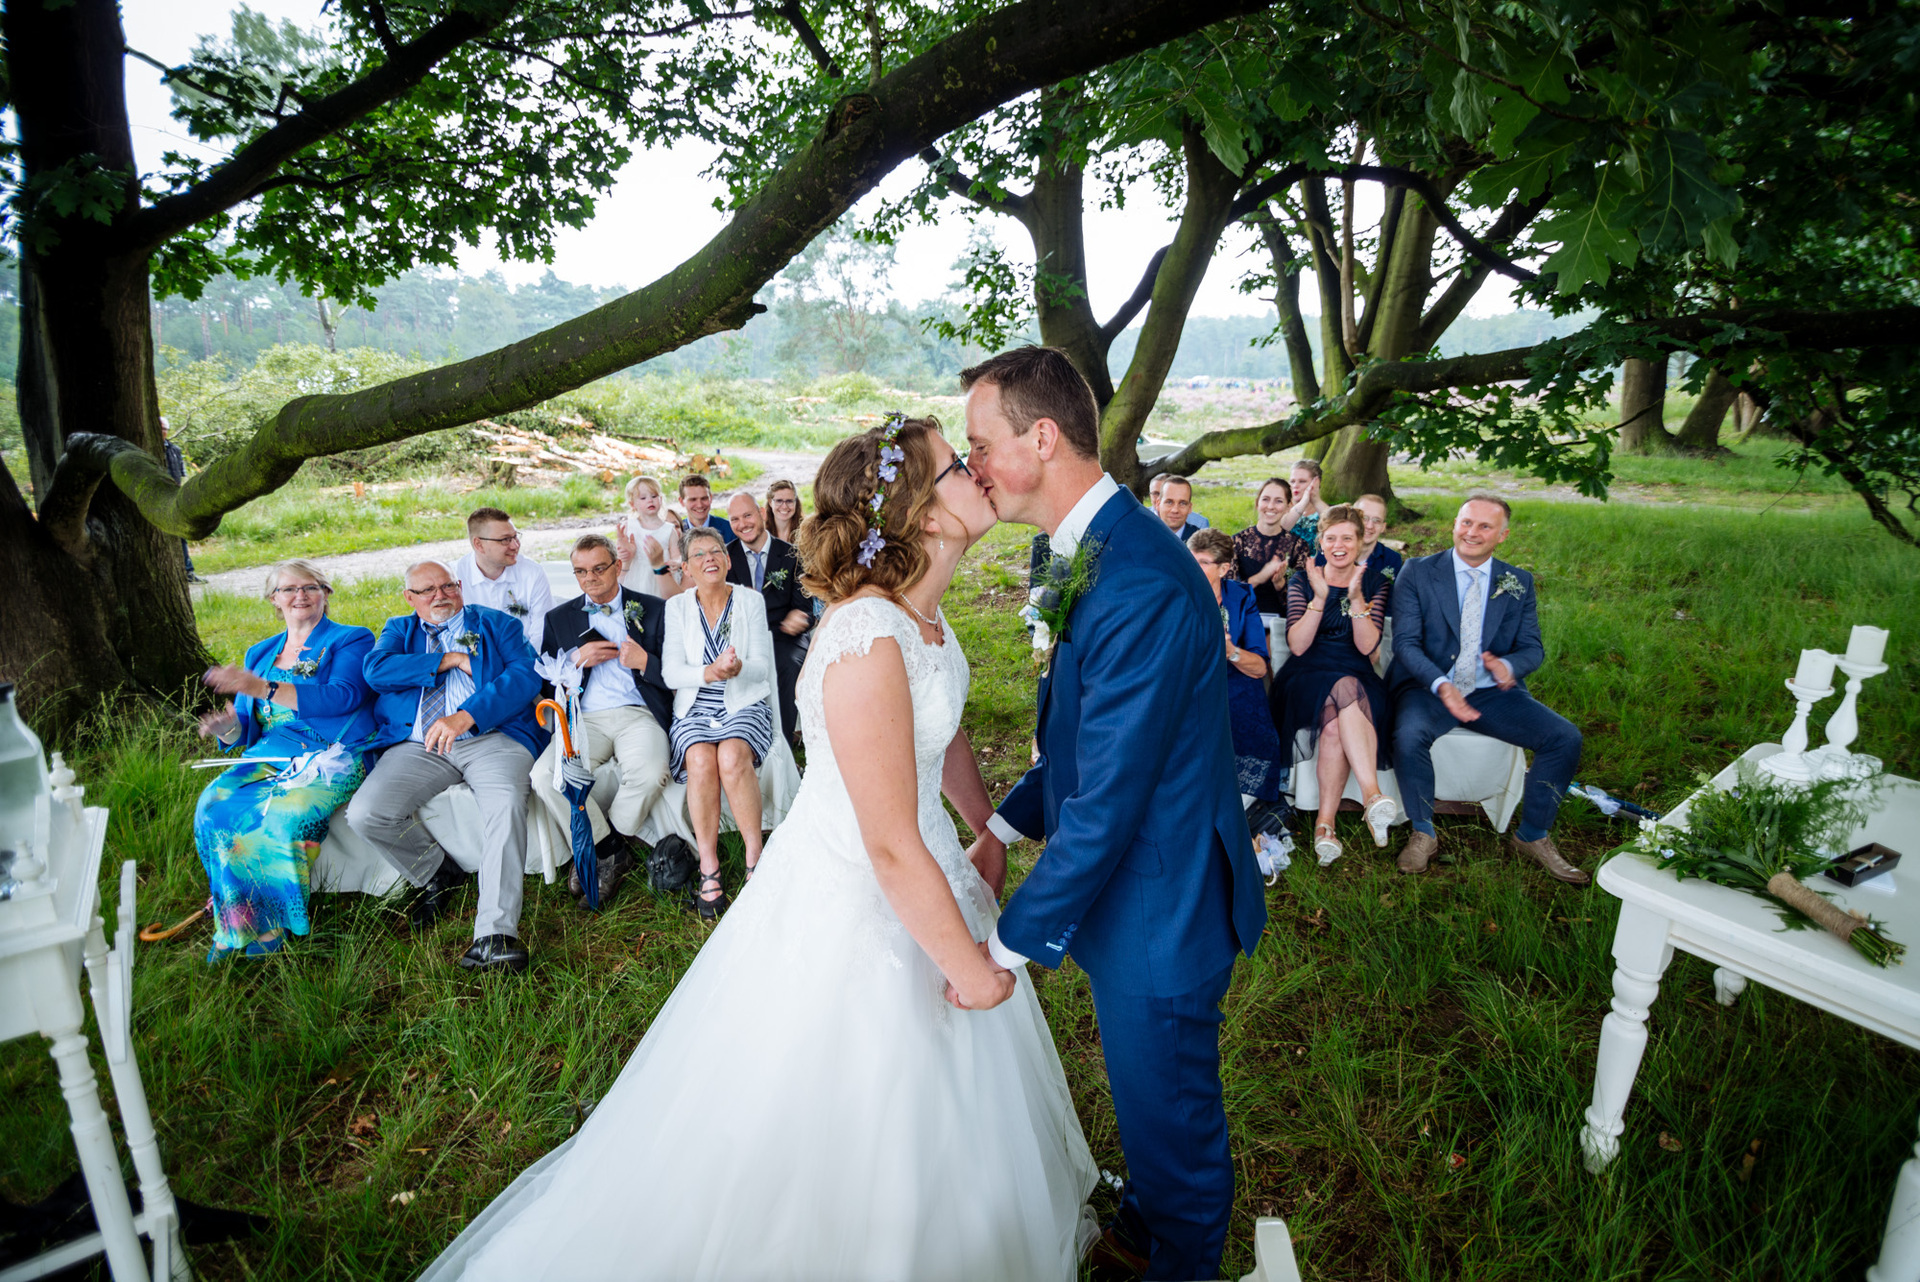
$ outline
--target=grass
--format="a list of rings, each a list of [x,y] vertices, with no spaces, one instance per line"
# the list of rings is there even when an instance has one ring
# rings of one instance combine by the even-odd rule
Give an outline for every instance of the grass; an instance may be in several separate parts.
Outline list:
[[[1271,927],[1230,994],[1222,1048],[1239,1183],[1226,1275],[1249,1268],[1252,1217],[1280,1213],[1292,1226],[1305,1277],[1317,1279],[1810,1279],[1858,1275],[1875,1254],[1895,1171],[1910,1149],[1920,1056],[1756,985],[1730,1010],[1712,1002],[1709,967],[1680,955],[1667,975],[1617,1163],[1597,1179],[1581,1167],[1576,1138],[1607,1002],[1616,904],[1603,891],[1569,889],[1514,861],[1483,823],[1442,820],[1450,861],[1418,881],[1400,877],[1349,823],[1349,855],[1327,870],[1300,862],[1269,895]],[[598,920],[577,913],[559,890],[530,881],[523,926],[537,962],[524,980],[475,983],[450,964],[465,943],[471,893],[435,932],[413,939],[389,908],[351,896],[317,897],[314,934],[274,963],[207,969],[204,932],[143,948],[136,973],[136,1034],[172,1180],[184,1197],[270,1216],[268,1234],[193,1252],[203,1279],[409,1277],[522,1168],[564,1137],[612,1081],[704,936],[676,907],[631,890]],[[1920,765],[1920,673],[1898,628],[1920,615],[1912,558],[1850,510],[1805,513],[1523,504],[1506,554],[1536,571],[1550,658],[1532,686],[1588,733],[1582,777],[1661,810],[1749,743],[1779,736],[1789,707],[1780,686],[1802,645],[1841,646],[1856,621],[1894,625],[1893,668],[1862,695],[1860,745],[1908,776]],[[103,726],[79,771],[93,801],[113,808],[108,862],[138,861],[144,919],[182,917],[205,893],[189,830],[198,779],[176,763],[199,752],[177,720],[154,714]],[[1032,725],[1027,646],[1013,615],[1024,583],[1026,532],[1003,527],[970,560],[948,610],[975,671],[966,722],[996,793],[1018,776]],[[41,1042],[0,1045],[0,1193],[40,1198],[75,1168],[58,1086]],[[1070,967],[1037,978],[1094,1155],[1111,1170],[1122,1166],[1085,977]],[[269,629],[265,604],[215,596],[202,603],[204,633],[215,651],[232,656]],[[1625,832],[1572,802],[1558,832],[1570,857],[1592,868]],[[399,607],[391,582],[355,585],[333,601],[343,620],[373,623]],[[1206,489],[1201,507],[1227,530],[1251,519],[1251,495]],[[1441,533],[1430,520],[1398,532],[1426,551]]]

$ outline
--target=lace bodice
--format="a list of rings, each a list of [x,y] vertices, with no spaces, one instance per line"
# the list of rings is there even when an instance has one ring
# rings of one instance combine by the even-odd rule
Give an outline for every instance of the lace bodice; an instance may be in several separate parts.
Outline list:
[[[808,776],[820,770],[838,776],[838,765],[824,723],[823,687],[826,669],[846,655],[867,655],[876,639],[889,638],[897,642],[906,670],[913,707],[916,766],[923,806],[930,786],[937,806],[944,751],[958,730],[971,676],[967,662],[942,615],[939,619],[948,636],[945,645],[926,643],[915,620],[901,608],[881,598],[860,598],[843,604],[816,630],[795,696],[808,754]]]

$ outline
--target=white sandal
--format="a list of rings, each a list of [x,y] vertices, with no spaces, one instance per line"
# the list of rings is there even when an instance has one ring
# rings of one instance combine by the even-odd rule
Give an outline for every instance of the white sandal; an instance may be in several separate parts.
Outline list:
[[[1343,848],[1333,833],[1332,824],[1317,824],[1315,828],[1314,850],[1320,866],[1325,867],[1330,865],[1343,854]]]
[[[1384,848],[1388,845],[1388,829],[1399,817],[1399,808],[1392,798],[1382,793],[1365,805],[1364,818],[1377,847]]]

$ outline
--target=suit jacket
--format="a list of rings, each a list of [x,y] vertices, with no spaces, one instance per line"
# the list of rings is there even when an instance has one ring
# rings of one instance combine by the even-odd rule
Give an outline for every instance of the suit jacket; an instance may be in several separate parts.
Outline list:
[[[813,601],[800,584],[801,568],[797,554],[791,544],[778,538],[769,538],[766,554],[765,585],[761,590],[770,632],[775,646],[796,644],[805,632],[791,636],[780,630],[779,625],[792,610],[800,610],[808,615],[808,630],[813,626]],[[749,554],[737,537],[726,545],[729,559],[728,582],[751,588],[752,567]]]
[[[520,620],[507,613],[475,605],[465,605],[465,625],[481,637],[472,657],[474,692],[459,709],[473,716],[475,735],[501,730],[539,757],[549,737],[535,719],[533,707],[541,686],[534,668],[536,658]],[[418,711],[421,691],[435,681],[440,656],[429,651],[429,639],[418,617],[412,613],[389,618],[363,668],[367,682],[376,693],[374,746],[384,748],[410,739]]]
[[[771,640],[763,597],[749,588],[732,585],[732,610],[729,641],[742,663],[742,672],[725,682],[723,694],[726,710],[732,712],[770,698],[773,692],[774,666]],[[696,699],[703,682],[705,636],[695,590],[687,590],[667,600],[663,648],[663,676],[667,685],[674,689],[674,716],[683,715]],[[776,700],[773,717],[777,728],[780,720]]]
[[[1085,535],[1100,545],[1092,585],[1075,604],[1039,692],[1038,760],[999,807],[1000,816],[1025,835],[1045,834],[1048,845],[998,921],[999,936],[1006,945],[1051,968],[1070,954],[1096,981],[1117,991],[1167,996],[1189,993],[1230,966],[1237,951],[1251,953],[1266,923],[1264,893],[1239,795],[1228,719],[1226,670],[1219,606],[1192,557],[1163,523],[1123,489],[1099,509]]]
[[[729,521],[715,512],[710,512],[705,525],[719,533],[724,541],[730,543],[736,539]],[[682,526],[683,535],[696,528],[700,528],[683,521]]]
[[[649,654],[645,670],[634,670],[609,660],[615,668],[630,675],[638,695],[664,731],[670,729],[673,713],[673,693],[664,678],[662,653],[667,601],[623,587],[615,604],[625,621],[627,634]],[[588,639],[603,639],[587,627],[586,596],[582,594],[553,607],[546,615],[541,654],[554,655],[574,649]],[[636,625],[629,611],[637,602],[643,621]],[[553,697],[552,686],[543,683],[544,697]]]
[[[273,734],[278,741],[298,740],[302,751],[321,749],[335,742],[357,745],[373,731],[372,693],[363,675],[364,662],[375,641],[368,629],[323,618],[311,633],[300,659],[317,663],[316,675],[288,682],[299,687],[299,705],[294,720],[282,724]],[[244,693],[234,699],[242,747],[254,746],[265,732],[259,719],[260,701]],[[242,665],[253,674],[264,677],[285,645],[285,630],[250,647]]]
[[[1394,624],[1394,651],[1388,684],[1396,697],[1407,688],[1430,689],[1434,681],[1451,672],[1459,656],[1461,613],[1451,549],[1404,562],[1395,578],[1390,602]],[[1490,562],[1489,598],[1482,626],[1481,649],[1505,660],[1524,690],[1526,676],[1539,669],[1545,657],[1532,575],[1495,557]],[[1510,573],[1520,582],[1519,595],[1499,592],[1500,581]]]

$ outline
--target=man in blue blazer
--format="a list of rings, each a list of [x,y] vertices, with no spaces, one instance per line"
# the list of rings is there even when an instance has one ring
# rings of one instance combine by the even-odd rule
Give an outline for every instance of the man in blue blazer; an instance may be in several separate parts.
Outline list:
[[[474,943],[459,961],[465,969],[524,971],[530,956],[516,936],[525,875],[526,815],[531,769],[547,738],[533,715],[539,687],[535,656],[519,620],[504,612],[464,603],[459,582],[440,561],[423,561],[407,570],[405,594],[414,613],[388,619],[363,671],[376,695],[374,745],[386,751],[347,807],[349,826],[418,889],[410,912],[417,929],[433,924],[466,874],[433,839],[416,815],[418,808],[457,782],[467,781],[480,808],[483,834]]]
[[[1493,556],[1510,531],[1511,510],[1505,499],[1475,493],[1458,510],[1452,550],[1407,561],[1396,577],[1393,595],[1394,655],[1388,681],[1394,700],[1394,763],[1404,806],[1413,830],[1397,861],[1402,873],[1423,873],[1439,845],[1432,821],[1435,782],[1430,749],[1436,739],[1459,726],[1533,751],[1514,847],[1564,883],[1586,886],[1590,876],[1561,857],[1549,831],[1581,756],[1582,736],[1577,727],[1530,696],[1524,681],[1545,659],[1532,575]]]
[[[1008,969],[1032,960],[1052,969],[1070,955],[1090,977],[1129,1178],[1119,1213],[1099,1247],[1104,1256],[1159,1280],[1216,1277],[1233,1198],[1234,1181],[1218,1065],[1218,1029],[1236,955],[1252,951],[1266,923],[1264,894],[1239,796],[1230,734],[1218,605],[1180,538],[1103,472],[1098,461],[1098,413],[1090,387],[1059,350],[1026,346],[963,372],[970,466],[1002,518],[1037,526],[1048,535],[1055,559],[1086,550],[1092,583],[1070,606],[1038,695],[1037,762],[1004,800],[971,854],[991,885],[1004,883],[1006,842],[1043,835],[1047,845],[984,946]]]

